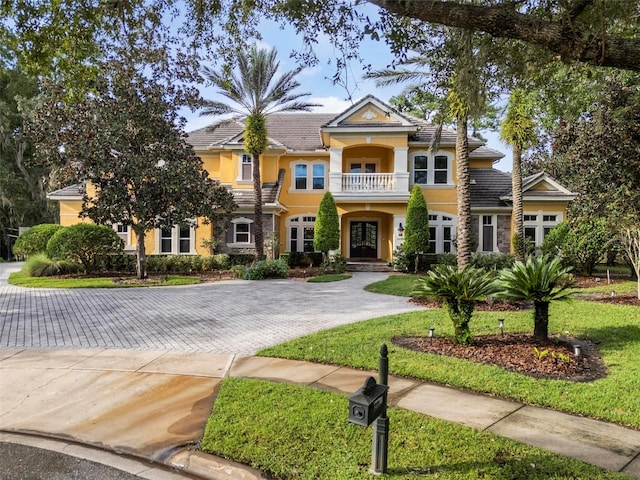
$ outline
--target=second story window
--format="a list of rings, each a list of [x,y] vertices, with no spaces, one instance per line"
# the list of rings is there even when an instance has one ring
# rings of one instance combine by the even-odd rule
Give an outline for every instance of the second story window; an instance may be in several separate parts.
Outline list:
[[[413,183],[423,185],[452,185],[452,161],[450,156],[445,154],[439,154],[432,157],[426,153],[416,152],[412,158],[412,165]]]
[[[434,184],[448,184],[448,156],[438,155],[434,157]]]
[[[240,162],[240,172],[239,179],[243,181],[252,181],[252,159],[251,155],[245,153],[241,155]]]
[[[303,190],[326,190],[327,174],[327,167],[325,162],[299,162],[292,165],[293,175],[292,186],[292,190],[300,191]]]

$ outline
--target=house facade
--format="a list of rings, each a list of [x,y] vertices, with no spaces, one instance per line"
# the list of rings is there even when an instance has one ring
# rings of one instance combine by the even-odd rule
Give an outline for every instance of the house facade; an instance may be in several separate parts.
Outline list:
[[[276,256],[283,252],[313,252],[313,230],[319,204],[326,191],[332,192],[340,220],[341,237],[340,254],[351,260],[372,259],[391,262],[394,249],[402,244],[407,204],[414,184],[421,185],[430,213],[431,253],[454,253],[457,216],[455,132],[443,129],[437,152],[430,149],[436,129],[425,121],[395,112],[392,107],[372,96],[368,96],[341,114],[294,113],[272,114],[267,117],[269,146],[260,161],[266,250]],[[243,124],[231,122],[212,131],[205,128],[190,133],[188,138],[210,175],[232,191],[239,206],[229,227],[219,240],[218,251],[243,253],[254,251],[254,199],[251,156],[243,149]],[[492,167],[502,157],[501,153],[486,147],[481,140],[469,136],[473,246],[477,252],[510,252],[512,227],[511,176]],[[546,232],[566,218],[567,205],[575,196],[548,175],[543,173],[523,179],[524,234],[539,246]],[[153,254],[209,254],[202,241],[211,239],[213,228],[200,222],[200,226],[162,229],[148,236],[147,252]],[[77,185],[51,193],[49,198],[60,201],[60,223],[65,226],[80,221],[81,195]],[[135,248],[135,240],[123,226],[114,225],[128,247]]]

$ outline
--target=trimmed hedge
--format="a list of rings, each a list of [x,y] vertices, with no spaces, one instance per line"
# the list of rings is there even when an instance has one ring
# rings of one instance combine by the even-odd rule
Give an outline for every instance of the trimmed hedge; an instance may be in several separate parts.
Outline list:
[[[82,265],[87,272],[92,272],[104,269],[109,255],[121,253],[124,248],[124,243],[112,228],[91,223],[80,223],[59,230],[47,241],[47,256],[54,260],[65,260]]]
[[[14,255],[20,259],[25,259],[29,257],[46,251],[47,243],[56,232],[65,227],[57,224],[41,224],[32,227],[18,237],[14,245],[13,250]]]

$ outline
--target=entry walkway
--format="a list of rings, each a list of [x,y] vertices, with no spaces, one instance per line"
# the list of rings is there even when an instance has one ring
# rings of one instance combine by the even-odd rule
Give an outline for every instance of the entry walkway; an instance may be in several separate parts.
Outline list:
[[[259,472],[188,448],[199,441],[215,399],[216,388],[223,377],[263,378],[274,381],[295,383],[346,394],[354,392],[371,372],[291,360],[221,354],[143,350],[40,350],[0,349],[0,441],[16,441],[15,433],[31,433],[64,440],[63,445],[85,444],[161,463],[203,478],[221,480],[261,478]],[[392,405],[494,433],[640,479],[640,431],[614,425],[414,380],[390,376],[389,400]],[[146,478],[171,478],[147,474]]]

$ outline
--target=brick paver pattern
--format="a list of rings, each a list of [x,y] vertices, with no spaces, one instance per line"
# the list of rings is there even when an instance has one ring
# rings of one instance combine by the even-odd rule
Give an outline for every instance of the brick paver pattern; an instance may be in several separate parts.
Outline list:
[[[356,273],[352,279],[331,283],[310,283],[292,280],[247,281],[235,280],[180,287],[158,287],[111,289],[30,289],[7,285],[8,271],[6,266],[0,270],[0,348],[113,348],[156,349],[253,355],[259,349],[327,328],[382,316],[391,315],[419,309],[405,298],[370,293],[363,290],[364,285],[386,278],[386,274],[370,273]]]

